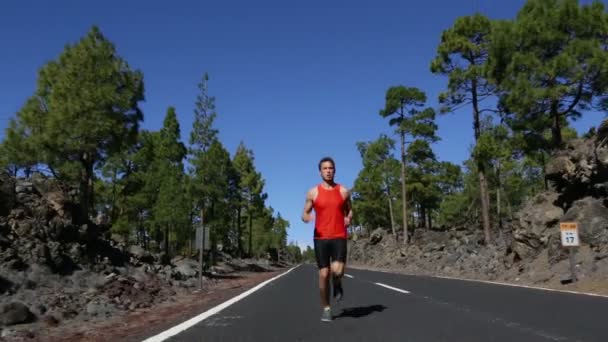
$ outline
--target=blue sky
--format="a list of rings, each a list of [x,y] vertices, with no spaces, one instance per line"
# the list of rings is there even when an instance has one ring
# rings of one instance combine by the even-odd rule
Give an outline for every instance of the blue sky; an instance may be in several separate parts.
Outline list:
[[[375,140],[381,133],[392,134],[387,121],[378,115],[387,87],[400,84],[417,87],[427,93],[429,106],[437,107],[437,94],[446,87],[447,78],[429,73],[429,66],[443,31],[451,26],[456,18],[478,11],[492,18],[513,18],[525,2],[521,0],[351,1],[143,1],[21,1],[4,1],[0,7],[0,40],[2,47],[0,70],[0,138],[9,120],[35,89],[38,69],[50,60],[57,58],[67,43],[75,43],[95,24],[115,44],[118,52],[134,68],[144,72],[146,101],[141,104],[145,117],[143,128],[153,130],[160,128],[168,106],[175,106],[182,131],[182,141],[187,142],[192,122],[197,85],[204,71],[210,74],[209,93],[216,98],[218,116],[216,123],[222,142],[232,155],[241,140],[254,152],[256,166],[266,181],[267,203],[291,223],[288,240],[304,245],[312,245],[313,225],[299,221],[306,190],[320,181],[316,162],[325,155],[333,156],[337,165],[337,181],[351,187],[361,167],[355,142]],[[472,140],[472,126],[470,108],[437,118],[441,141],[433,145],[438,158],[460,164],[467,156]],[[590,113],[573,126],[582,132],[599,123],[603,115]]]

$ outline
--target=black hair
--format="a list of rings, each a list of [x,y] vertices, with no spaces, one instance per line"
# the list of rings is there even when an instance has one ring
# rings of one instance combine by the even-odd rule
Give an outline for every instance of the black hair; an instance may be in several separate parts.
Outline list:
[[[321,170],[321,165],[325,162],[331,162],[335,170],[335,164],[334,160],[330,157],[325,157],[321,159],[318,165],[319,170]]]

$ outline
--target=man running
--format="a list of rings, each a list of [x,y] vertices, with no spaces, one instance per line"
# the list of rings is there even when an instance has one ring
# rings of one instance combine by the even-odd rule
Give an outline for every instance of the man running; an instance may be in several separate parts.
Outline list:
[[[335,164],[332,158],[326,157],[320,160],[318,167],[322,179],[321,183],[307,192],[306,199],[302,216],[302,220],[307,223],[313,220],[312,210],[314,209],[316,217],[314,235],[314,246],[316,259],[319,270],[319,283],[321,302],[323,309],[321,320],[328,322],[332,320],[331,308],[329,302],[329,286],[330,264],[333,278],[333,293],[336,300],[340,301],[344,293],[341,282],[345,266],[347,251],[347,228],[352,220],[352,209],[349,190],[334,182]]]

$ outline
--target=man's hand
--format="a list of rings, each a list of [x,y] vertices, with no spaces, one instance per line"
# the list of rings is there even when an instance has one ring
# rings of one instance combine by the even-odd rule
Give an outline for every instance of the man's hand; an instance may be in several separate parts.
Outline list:
[[[344,217],[344,223],[345,227],[349,227],[351,223],[351,219],[348,217]]]
[[[313,206],[313,201],[315,197],[314,190],[315,192],[316,188],[312,188],[307,192],[306,197],[305,203],[302,215],[302,218],[301,216],[303,222],[307,223],[311,222],[314,218],[312,214]]]
[[[352,206],[350,192],[347,188],[343,187],[341,187],[341,192],[344,199],[345,200],[344,205],[344,223],[345,227],[349,227],[352,222],[352,217],[353,213],[352,210]]]
[[[302,216],[302,221],[306,223],[307,223],[311,222],[314,218],[315,217],[311,214],[313,213],[304,213]]]

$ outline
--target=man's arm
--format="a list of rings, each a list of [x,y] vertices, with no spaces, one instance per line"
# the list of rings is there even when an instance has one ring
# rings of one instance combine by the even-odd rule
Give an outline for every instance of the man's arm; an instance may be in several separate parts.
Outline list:
[[[344,222],[346,227],[350,226],[352,219],[353,215],[351,199],[350,192],[349,190],[343,187],[341,187],[342,191],[342,195],[343,195],[345,200],[344,205]]]
[[[302,215],[302,221],[306,223],[307,223],[313,220],[313,215],[311,214],[313,207],[313,202],[314,198],[313,189],[312,189],[307,192],[306,197],[305,203]]]

